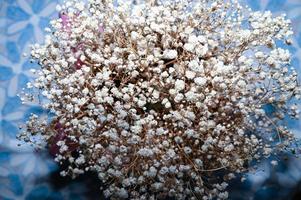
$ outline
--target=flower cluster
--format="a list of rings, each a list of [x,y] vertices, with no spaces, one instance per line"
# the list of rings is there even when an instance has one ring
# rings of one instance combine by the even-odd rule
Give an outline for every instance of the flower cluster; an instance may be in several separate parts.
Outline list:
[[[237,174],[248,170],[248,162],[270,155],[276,149],[282,149],[293,140],[292,134],[282,123],[285,116],[298,117],[298,108],[291,100],[300,96],[300,90],[296,71],[290,67],[290,54],[288,50],[278,47],[280,42],[284,46],[292,43],[289,38],[292,34],[289,21],[283,15],[275,17],[269,12],[254,12],[242,6],[235,0],[162,1],[149,0],[141,3],[126,1],[115,5],[112,0],[89,0],[87,4],[74,0],[68,0],[65,4],[57,8],[60,13],[59,18],[52,21],[43,45],[33,45],[31,55],[41,65],[41,70],[35,72],[38,77],[33,83],[28,84],[28,88],[36,88],[47,100],[42,103],[43,107],[55,114],[49,119],[39,119],[37,115],[32,115],[27,124],[26,130],[19,138],[38,145],[38,141],[45,141],[58,163],[68,163],[68,167],[60,174],[75,176],[88,171],[96,171],[104,186],[103,193],[109,199],[163,199],[169,197],[180,199],[228,199],[227,182]],[[28,99],[34,100],[34,92],[26,95]],[[223,176],[218,172],[223,170]]]

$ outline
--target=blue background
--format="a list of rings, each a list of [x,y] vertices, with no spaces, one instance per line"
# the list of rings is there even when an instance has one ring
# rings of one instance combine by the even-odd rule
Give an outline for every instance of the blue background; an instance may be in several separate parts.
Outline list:
[[[21,56],[24,52],[29,53],[29,45],[35,42],[43,43],[43,31],[50,19],[57,16],[55,9],[57,0],[0,0],[0,199],[26,199],[30,200],[35,199],[98,199],[99,192],[97,182],[97,178],[93,174],[82,177],[74,181],[67,178],[60,178],[58,174],[58,167],[47,154],[47,152],[35,151],[31,147],[24,145],[17,147],[18,142],[15,137],[18,132],[18,126],[25,122],[30,112],[39,113],[44,112],[36,105],[22,105],[18,97],[15,97],[32,77],[30,69],[38,66],[30,64],[28,58]],[[284,155],[277,158],[280,164],[276,167],[272,167],[268,162],[264,162],[260,165],[260,169],[253,173],[249,173],[245,182],[233,181],[231,188],[231,199],[293,199],[296,192],[301,191],[301,186],[298,185],[301,178],[301,159],[289,155],[287,161],[283,159]],[[299,63],[301,56],[301,0],[244,0],[255,10],[270,10],[276,14],[285,12],[292,21],[295,34],[293,46],[289,48],[293,54],[293,58],[292,65],[296,67],[301,75],[301,67]],[[289,125],[295,132],[297,137],[301,137],[301,120],[299,121],[289,121]]]

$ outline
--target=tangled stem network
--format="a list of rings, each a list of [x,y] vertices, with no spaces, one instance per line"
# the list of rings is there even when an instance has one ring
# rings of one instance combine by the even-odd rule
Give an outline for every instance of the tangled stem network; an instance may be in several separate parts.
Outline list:
[[[64,176],[69,175],[74,177],[87,171],[95,171],[103,185],[103,194],[109,199],[163,199],[171,197],[177,199],[228,199],[227,182],[237,174],[248,171],[248,163],[269,156],[276,150],[282,150],[294,140],[292,133],[282,124],[285,116],[298,117],[298,108],[292,99],[299,98],[300,90],[296,71],[290,65],[290,52],[283,48],[292,42],[289,38],[292,34],[291,23],[284,15],[273,17],[270,12],[255,12],[239,4],[236,0],[154,1],[137,2],[125,1],[115,4],[110,0],[90,0],[85,3],[74,0],[67,0],[63,5],[56,7],[60,13],[59,18],[52,21],[43,45],[33,45],[31,55],[39,64],[41,69],[33,72],[37,75],[36,79],[27,85],[30,92],[21,97],[25,100],[35,101],[36,91],[46,97],[41,102],[42,106],[53,114],[53,117],[42,118],[32,114],[19,138],[40,147],[47,146],[57,162],[69,164],[67,168],[60,173]]]

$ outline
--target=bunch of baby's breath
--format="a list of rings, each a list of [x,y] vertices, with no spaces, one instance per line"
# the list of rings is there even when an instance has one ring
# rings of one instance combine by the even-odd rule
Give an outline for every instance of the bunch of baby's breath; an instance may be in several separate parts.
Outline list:
[[[283,15],[275,17],[269,12],[253,12],[245,7],[240,6],[236,0],[150,1],[135,3],[128,1],[113,5],[112,0],[90,0],[87,4],[73,0],[69,0],[63,5],[58,7],[60,14],[59,18],[52,21],[43,45],[34,44],[31,54],[41,67],[34,82],[27,84],[33,91],[25,96],[32,100],[35,87],[47,100],[41,104],[55,115],[49,119],[41,119],[33,114],[28,121],[26,131],[20,135],[21,139],[39,145],[37,141],[46,141],[48,147],[58,163],[68,162],[68,167],[60,174],[76,176],[87,171],[96,171],[104,186],[103,190],[106,197],[113,199],[163,199],[169,197],[180,199],[227,199],[229,194],[225,191],[229,179],[233,178],[234,174],[246,171],[249,162],[269,155],[277,148],[283,149],[293,140],[293,136],[282,123],[284,116],[298,117],[297,105],[290,103],[293,98],[299,98],[300,92],[296,71],[290,67],[290,54],[288,50],[276,46],[280,43],[290,44],[291,29],[289,20]],[[226,176],[218,175],[221,170]]]

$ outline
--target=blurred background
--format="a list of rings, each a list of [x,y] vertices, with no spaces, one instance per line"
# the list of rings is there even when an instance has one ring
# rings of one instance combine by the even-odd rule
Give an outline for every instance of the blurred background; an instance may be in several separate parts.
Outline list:
[[[29,200],[56,199],[100,199],[99,183],[95,174],[87,174],[74,180],[59,177],[59,167],[52,161],[47,152],[38,152],[27,146],[17,147],[18,142],[15,138],[19,130],[18,126],[25,122],[30,113],[43,113],[42,109],[35,105],[22,105],[17,95],[31,78],[30,69],[39,67],[29,62],[28,58],[23,57],[22,53],[29,53],[29,45],[36,42],[43,43],[44,28],[48,25],[50,19],[55,17],[59,14],[54,10],[58,0],[0,0],[0,200],[7,200],[24,199]],[[231,184],[230,199],[245,200],[257,200],[266,199],[270,200],[291,199],[297,200],[301,199],[301,159],[290,154],[277,157],[279,165],[272,167],[267,160],[259,165],[258,170],[248,174],[246,181],[234,180]],[[292,21],[295,34],[293,46],[289,48],[293,56],[292,65],[301,73],[301,0],[241,0],[246,3],[254,10],[270,10],[276,14],[285,13]],[[299,121],[288,121],[289,127],[295,131],[297,137],[301,138],[301,120]]]

